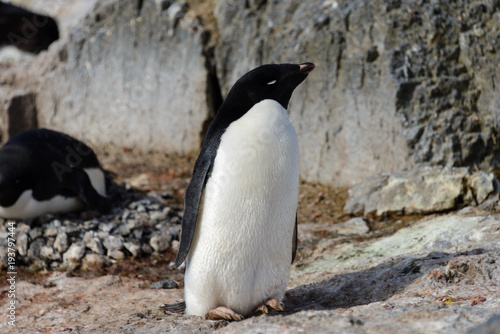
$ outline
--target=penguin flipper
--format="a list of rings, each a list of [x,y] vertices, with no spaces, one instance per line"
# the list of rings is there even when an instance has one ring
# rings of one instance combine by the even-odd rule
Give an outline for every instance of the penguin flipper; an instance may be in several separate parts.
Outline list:
[[[207,159],[202,156],[196,161],[192,178],[186,190],[184,212],[182,222],[179,248],[176,259],[175,264],[178,268],[183,263],[190,249],[193,237],[195,232],[201,198],[206,181],[211,169],[211,159]]]
[[[297,224],[297,213],[296,215],[295,225],[294,229],[292,241],[292,263],[294,262],[297,252],[298,235]]]

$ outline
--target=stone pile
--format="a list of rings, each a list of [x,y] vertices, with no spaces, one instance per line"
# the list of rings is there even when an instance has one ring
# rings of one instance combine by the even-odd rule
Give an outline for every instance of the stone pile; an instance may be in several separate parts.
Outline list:
[[[84,270],[98,270],[111,263],[129,258],[138,258],[152,255],[161,255],[176,243],[180,229],[181,215],[177,210],[164,205],[161,200],[161,196],[141,196],[133,193],[134,198],[128,205],[113,207],[110,213],[97,217],[84,218],[90,213],[59,215],[48,215],[30,222],[26,221],[15,221],[16,265],[29,266],[31,270],[50,269],[62,269],[71,270],[80,266]],[[9,231],[7,221],[0,220],[0,258],[2,268],[7,268],[7,238]]]

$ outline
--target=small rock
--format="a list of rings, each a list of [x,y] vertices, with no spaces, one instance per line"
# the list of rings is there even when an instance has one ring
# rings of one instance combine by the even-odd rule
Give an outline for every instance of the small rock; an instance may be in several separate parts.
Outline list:
[[[110,235],[105,239],[104,240],[104,246],[108,251],[108,255],[111,252],[119,250],[123,247],[123,243],[121,238],[116,236]]]
[[[106,260],[104,256],[96,254],[90,253],[85,255],[85,256],[82,260],[82,270],[90,271],[89,270],[95,271],[99,271],[103,269],[106,264]]]
[[[32,241],[42,236],[43,234],[43,229],[40,227],[37,227],[30,229],[29,234],[30,240],[32,240]]]
[[[177,252],[179,250],[180,242],[177,240],[173,240],[172,243],[171,248],[172,246],[172,251],[175,252]]]
[[[122,214],[121,219],[123,221],[127,221],[130,217],[131,219],[132,214],[130,210],[129,209],[125,209]]]
[[[135,229],[134,229],[132,234],[135,239],[140,240],[142,237],[143,233],[143,229],[141,228],[137,228]]]
[[[162,234],[155,234],[150,240],[149,244],[156,252],[160,253],[166,250],[169,246],[169,244],[171,240],[171,236],[170,235]]]
[[[44,240],[41,238],[37,238],[39,239],[36,239],[29,244],[29,247],[27,253],[28,258],[35,259],[39,258],[40,257],[41,249],[44,245]]]
[[[50,227],[50,226],[45,229],[44,234],[45,237],[53,237],[57,236],[57,231],[58,231],[56,227]]]
[[[166,219],[166,214],[162,211],[154,211],[150,213],[150,220],[154,222],[157,222],[162,221]]]
[[[59,232],[57,235],[57,236],[54,243],[54,249],[60,253],[62,254],[63,253],[68,249],[69,245],[68,237],[66,233],[64,232]]]
[[[70,234],[77,234],[82,230],[80,224],[78,224],[69,220],[65,220],[63,223],[62,229],[65,233]]]
[[[62,222],[60,220],[56,219],[55,219],[53,220],[49,223],[50,228],[51,227],[58,228],[62,226]]]
[[[85,233],[83,240],[84,245],[88,248],[93,252],[100,255],[104,255],[105,254],[102,243],[101,239],[96,235],[95,235],[93,231],[89,231]]]
[[[339,234],[348,235],[359,235],[367,233],[371,230],[364,219],[360,217],[356,217],[349,220],[345,222],[333,225],[334,230]]]
[[[143,244],[141,247],[142,252],[147,255],[148,254],[154,253],[152,252],[154,251],[153,248],[148,244]]]
[[[143,225],[141,221],[140,220],[132,219],[128,219],[126,222],[127,225],[130,230],[132,230],[136,228],[142,227]]]
[[[27,254],[29,241],[28,243],[28,234],[26,233],[21,233],[23,234],[19,234],[19,236],[16,242],[17,250],[19,255],[22,256],[26,256]]]
[[[94,230],[98,227],[99,223],[98,221],[94,220],[87,220],[89,221],[85,221],[83,224],[84,229],[88,231],[90,230]]]
[[[156,282],[155,282],[151,284],[151,289],[177,289],[179,288],[176,282],[172,280],[164,280]]]
[[[111,223],[100,223],[99,226],[99,230],[109,233],[115,228],[115,224]]]
[[[107,252],[109,253],[107,254],[109,257],[119,261],[123,260],[125,258],[125,254],[122,251],[118,250],[112,250]]]
[[[120,235],[125,236],[130,234],[130,229],[127,224],[122,224],[120,225],[119,225],[116,231],[116,233]]]
[[[54,251],[54,250],[52,247],[44,245],[41,249],[40,252],[40,257],[43,259],[56,261],[60,261],[61,260],[61,256],[60,253]]]
[[[141,247],[138,245],[134,243],[130,242],[124,242],[123,245],[132,255],[133,257],[137,257],[140,256],[141,252]]]
[[[98,231],[93,233],[95,234],[93,235],[97,235],[101,240],[104,240],[108,238],[110,234],[108,232]]]
[[[69,248],[63,255],[63,262],[66,263],[78,263],[84,257],[85,253],[85,246],[80,242],[74,242]]]

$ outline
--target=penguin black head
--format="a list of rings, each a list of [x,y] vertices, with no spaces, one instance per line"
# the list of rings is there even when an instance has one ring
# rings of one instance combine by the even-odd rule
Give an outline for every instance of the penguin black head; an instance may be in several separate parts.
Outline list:
[[[267,64],[256,68],[242,76],[234,85],[228,94],[225,103],[227,103],[239,105],[239,111],[244,113],[257,103],[263,100],[270,99],[277,101],[286,109],[294,89],[300,84],[315,67],[313,63],[304,63],[300,64]],[[220,108],[223,109],[224,105]]]

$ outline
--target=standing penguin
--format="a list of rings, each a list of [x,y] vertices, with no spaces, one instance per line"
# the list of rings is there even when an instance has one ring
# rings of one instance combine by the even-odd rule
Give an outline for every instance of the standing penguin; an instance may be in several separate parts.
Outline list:
[[[93,151],[85,144],[63,133],[45,129],[34,129],[22,133],[9,140],[0,150],[0,217],[15,219],[31,219],[46,213],[54,213],[67,212],[81,209],[85,207],[102,212],[107,210],[109,206],[109,200],[106,196],[106,176]]]
[[[311,63],[297,64],[274,64],[261,66],[247,73],[235,83],[210,126],[204,139],[200,154],[195,164],[192,179],[186,191],[180,245],[176,260],[177,267],[186,261],[185,280],[186,314],[204,316],[208,319],[240,320],[255,311],[267,313],[268,307],[281,311],[285,310],[282,301],[289,278],[290,265],[295,256],[297,244],[297,230],[296,213],[298,202],[299,168],[299,150],[296,132],[289,120],[286,109],[293,91],[316,66]]]

